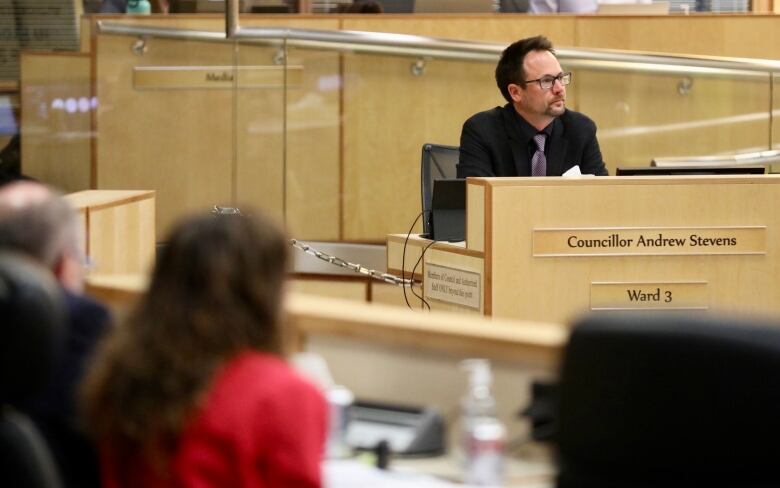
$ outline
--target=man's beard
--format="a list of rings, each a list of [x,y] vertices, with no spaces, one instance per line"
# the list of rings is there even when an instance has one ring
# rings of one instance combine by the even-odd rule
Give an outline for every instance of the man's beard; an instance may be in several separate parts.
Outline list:
[[[562,115],[566,110],[565,103],[565,99],[562,99],[561,102],[563,102],[559,108],[554,105],[557,101],[550,104],[545,111],[545,114],[551,117],[557,117]]]

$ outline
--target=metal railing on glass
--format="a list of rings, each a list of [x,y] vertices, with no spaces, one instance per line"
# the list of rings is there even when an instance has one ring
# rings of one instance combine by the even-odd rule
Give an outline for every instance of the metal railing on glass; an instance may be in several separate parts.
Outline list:
[[[149,38],[161,38],[208,42],[226,42],[244,44],[277,46],[282,51],[289,48],[306,48],[351,53],[409,57],[413,59],[410,69],[413,74],[422,74],[427,63],[437,60],[450,60],[495,63],[506,46],[502,44],[456,40],[414,35],[380,32],[346,31],[266,27],[239,27],[236,9],[236,18],[230,15],[231,8],[229,3],[225,32],[142,25],[103,21],[98,22],[99,33],[139,37],[136,43],[146,44]],[[780,61],[766,59],[660,54],[644,52],[597,49],[559,48],[556,52],[558,59],[568,69],[582,69],[614,72],[680,76],[686,79],[693,77],[706,77],[767,82],[769,106],[766,111],[770,134],[767,148],[773,148],[772,138],[774,123],[773,97],[776,73],[780,73]],[[751,160],[751,164],[775,164],[776,160],[768,160],[766,156],[758,156],[758,162],[754,155],[764,153],[749,153],[745,160]],[[680,159],[693,164],[692,158],[658,158],[658,164]],[[701,164],[709,164],[724,158],[704,156]],[[737,162],[743,161],[738,154]],[[736,164],[730,159],[727,164]]]
[[[430,61],[438,59],[495,63],[506,46],[502,44],[455,40],[413,35],[379,32],[322,30],[269,27],[252,27],[240,28],[230,38],[223,32],[154,26],[134,25],[99,20],[98,29],[100,33],[153,38],[182,39],[207,42],[233,42],[319,49],[346,52],[410,57]],[[596,70],[736,78],[758,78],[767,79],[780,72],[780,61],[762,59],[660,54],[632,51],[593,49],[559,48],[556,52],[558,59],[568,68],[583,68]]]
[[[744,166],[763,166],[768,167],[772,165],[780,163],[780,151],[776,150],[769,150],[767,151],[751,152],[725,156],[672,157],[656,158],[652,160],[651,165],[658,167],[666,167],[670,168],[679,167],[716,167],[721,166],[725,167]]]

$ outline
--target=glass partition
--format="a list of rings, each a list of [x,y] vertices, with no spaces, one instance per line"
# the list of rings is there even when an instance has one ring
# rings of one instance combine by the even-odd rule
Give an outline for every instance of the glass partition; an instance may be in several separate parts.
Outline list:
[[[341,132],[340,115],[341,92],[340,55],[336,52],[241,45],[238,52],[238,70],[260,69],[276,73],[273,85],[237,91],[236,95],[237,173],[237,200],[266,208],[283,217],[292,235],[310,239],[340,241]]]
[[[284,217],[293,236],[303,239],[383,243],[387,234],[407,231],[420,211],[420,149],[425,142],[458,145],[462,123],[472,114],[505,103],[494,83],[494,62],[463,61],[292,47],[286,49],[288,80],[284,94],[285,128],[283,158],[261,159],[258,146],[254,153],[238,149],[239,168],[249,167],[239,178],[238,186],[265,188],[273,178],[283,196]],[[694,157],[758,151],[769,149],[771,85],[768,74],[742,72],[732,77],[720,75],[635,72],[627,65],[625,70],[577,68],[567,95],[567,107],[583,112],[597,122],[602,153],[612,175],[618,166],[647,166],[656,157]],[[245,98],[248,94],[239,91],[236,108],[239,138],[251,132],[250,122],[256,124],[264,116]],[[243,52],[255,48],[239,45],[243,66],[248,58]],[[261,160],[270,164],[266,170],[257,166]],[[279,155],[279,149],[271,145],[271,153]]]
[[[259,30],[259,37],[226,40],[221,18],[204,18],[191,30],[144,26],[141,19],[94,35],[92,58],[80,57],[83,95],[89,106],[78,129],[81,152],[63,152],[69,129],[58,125],[46,144],[35,143],[35,159],[49,166],[78,167],[64,188],[140,188],[157,190],[159,236],[178,215],[219,205],[246,205],[262,208],[284,221],[293,237],[306,240],[383,243],[387,234],[407,231],[420,212],[420,156],[423,143],[458,145],[462,123],[474,113],[504,104],[493,78],[496,56],[502,46],[409,36],[401,41],[389,34],[351,34],[337,31],[338,24],[328,19],[295,19],[306,31],[291,28]],[[575,73],[567,94],[567,107],[585,113],[597,123],[600,145],[611,174],[619,166],[648,166],[653,158],[726,155],[780,148],[779,91],[767,68],[726,69],[723,60],[717,69],[701,69],[706,60],[691,58],[692,67],[680,66],[680,59],[648,57],[638,53],[622,53],[623,60],[603,62],[604,52],[560,49],[561,64]],[[24,91],[23,122],[35,121],[35,95]],[[38,59],[38,73],[55,72],[53,59]],[[326,24],[330,30],[312,30]]]
[[[772,77],[772,95],[771,114],[772,112],[771,122],[770,143],[773,150],[780,150],[780,73],[775,73]],[[773,173],[780,173],[780,164],[776,164],[770,168]]]
[[[93,186],[102,189],[153,189],[157,191],[157,230],[160,237],[173,221],[182,214],[207,210],[214,205],[231,205],[235,198],[235,152],[239,149],[234,142],[237,122],[234,107],[236,93],[243,93],[243,89],[236,90],[234,48],[233,43],[120,35],[99,34],[95,42],[95,75],[94,90],[98,105],[94,120]],[[283,88],[278,85],[274,104],[260,105],[265,118],[281,142],[283,136],[281,92]],[[280,148],[275,155],[278,165],[284,158]]]
[[[493,87],[491,66],[485,63],[439,60],[418,64],[414,58],[368,54],[344,54],[343,59],[343,200],[343,239],[358,241],[376,241],[392,225],[399,232],[408,230],[421,210],[420,164],[422,147],[425,142],[458,146],[461,126],[469,115],[501,103],[501,96]]]
[[[568,106],[591,117],[599,125],[598,137],[605,161],[612,175],[617,166],[648,166],[653,158],[710,156],[769,150],[769,125],[770,84],[768,75],[758,73],[753,77],[727,78],[688,74],[660,74],[578,69],[575,73],[573,88],[578,93],[577,102]]]

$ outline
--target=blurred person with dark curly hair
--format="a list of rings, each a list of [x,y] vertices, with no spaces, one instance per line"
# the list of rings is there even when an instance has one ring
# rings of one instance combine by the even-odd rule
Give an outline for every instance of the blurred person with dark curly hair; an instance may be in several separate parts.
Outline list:
[[[177,224],[153,271],[150,287],[128,319],[106,341],[84,386],[85,414],[99,442],[104,486],[108,488],[129,487],[320,487],[320,465],[326,439],[326,403],[317,389],[293,371],[283,358],[281,315],[288,246],[283,233],[267,218],[233,215],[193,217]]]

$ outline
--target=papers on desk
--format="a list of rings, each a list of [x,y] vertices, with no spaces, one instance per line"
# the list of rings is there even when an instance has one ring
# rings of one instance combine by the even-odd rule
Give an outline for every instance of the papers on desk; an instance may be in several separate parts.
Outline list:
[[[644,15],[649,15],[653,14],[660,15],[668,14],[672,10],[681,11],[687,14],[696,5],[690,0],[681,0],[665,1],[655,0],[651,1],[641,0],[637,1],[625,0],[599,0],[598,5],[597,14]]]
[[[447,479],[456,479],[459,471],[452,458],[446,456],[437,458],[395,459],[391,464],[391,470],[384,471],[353,459],[331,459],[323,462],[323,488],[466,488],[474,486],[447,481]],[[529,488],[555,488],[555,470],[548,458],[526,459],[510,459],[506,466],[507,481],[503,486]]]
[[[367,487],[376,488],[414,487],[419,488],[445,488],[458,487],[462,488],[464,486],[440,480],[432,476],[405,471],[381,470],[354,460],[327,460],[323,466],[324,488],[363,488]]]
[[[574,165],[568,170],[564,173],[563,172],[562,177],[568,177],[566,178],[575,177],[592,177],[595,175],[591,174],[582,174],[579,165]]]

